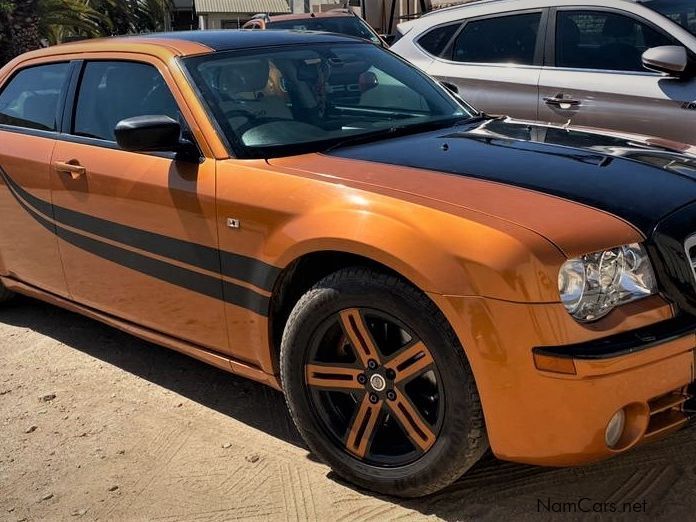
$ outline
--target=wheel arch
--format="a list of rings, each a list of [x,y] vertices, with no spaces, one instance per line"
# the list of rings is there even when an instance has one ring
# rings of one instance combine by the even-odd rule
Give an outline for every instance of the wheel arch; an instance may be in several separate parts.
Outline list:
[[[367,267],[386,274],[398,277],[411,285],[432,301],[424,288],[397,268],[378,260],[373,257],[347,250],[317,250],[304,253],[294,259],[282,270],[277,279],[271,296],[269,312],[268,331],[269,346],[274,372],[279,369],[280,347],[283,333],[292,309],[303,294],[319,281],[330,274],[342,269],[350,267]],[[454,327],[447,319],[443,310],[433,300],[433,305],[438,308],[454,332]]]

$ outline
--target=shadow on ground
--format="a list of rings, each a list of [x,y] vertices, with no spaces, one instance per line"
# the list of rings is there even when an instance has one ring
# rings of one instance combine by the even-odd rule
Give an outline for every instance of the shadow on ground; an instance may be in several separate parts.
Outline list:
[[[423,499],[407,500],[379,497],[426,514],[450,520],[497,518],[505,516],[548,516],[564,512],[564,519],[579,519],[591,514],[630,515],[625,511],[630,504],[631,517],[668,518],[692,516],[696,508],[696,426],[692,426],[665,440],[643,447],[604,463],[576,469],[550,469],[506,463],[487,456],[464,477],[442,492]],[[19,297],[3,308],[0,322],[30,329],[107,363],[115,366],[293,445],[306,448],[288,415],[282,394],[265,386],[225,372],[170,350],[148,343],[84,317],[28,298]],[[250,400],[263,408],[246,408]],[[329,478],[344,483],[331,472]]]

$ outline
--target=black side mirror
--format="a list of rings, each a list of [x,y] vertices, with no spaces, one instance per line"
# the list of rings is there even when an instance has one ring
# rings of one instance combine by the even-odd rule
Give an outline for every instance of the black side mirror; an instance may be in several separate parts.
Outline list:
[[[679,46],[662,46],[649,49],[642,54],[642,62],[644,67],[650,70],[667,74],[673,77],[681,78],[686,75],[689,64],[689,58],[686,48]]]
[[[116,141],[121,148],[128,151],[139,152],[155,151],[162,152],[172,151],[177,153],[180,149],[181,126],[176,120],[164,115],[145,115],[124,119],[117,123],[115,130]]]

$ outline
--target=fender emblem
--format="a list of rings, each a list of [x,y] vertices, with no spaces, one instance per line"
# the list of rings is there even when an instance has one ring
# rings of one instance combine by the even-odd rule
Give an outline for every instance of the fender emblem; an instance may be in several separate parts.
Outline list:
[[[227,226],[230,228],[236,229],[240,228],[240,223],[239,219],[233,218],[227,218]]]

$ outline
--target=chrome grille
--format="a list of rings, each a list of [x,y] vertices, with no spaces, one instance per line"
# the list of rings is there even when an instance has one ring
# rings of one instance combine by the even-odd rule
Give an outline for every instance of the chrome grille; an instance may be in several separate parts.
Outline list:
[[[685,249],[686,255],[691,267],[695,279],[696,277],[696,235],[694,235],[685,240]]]

